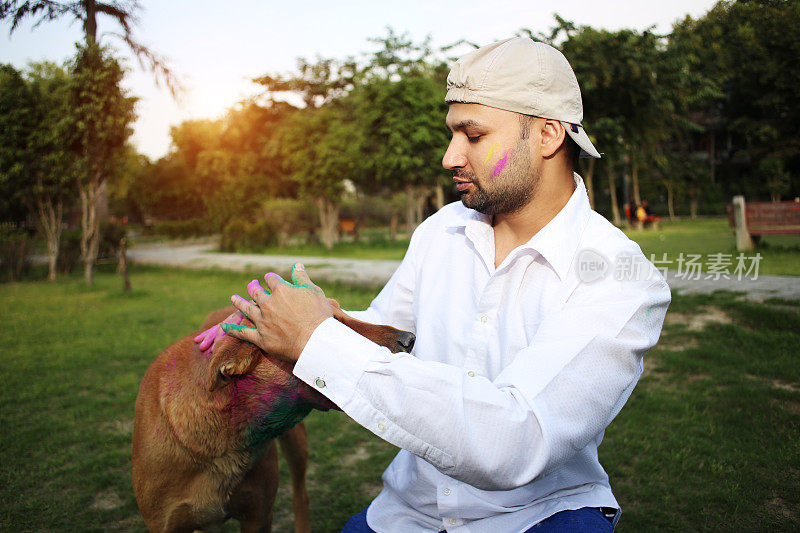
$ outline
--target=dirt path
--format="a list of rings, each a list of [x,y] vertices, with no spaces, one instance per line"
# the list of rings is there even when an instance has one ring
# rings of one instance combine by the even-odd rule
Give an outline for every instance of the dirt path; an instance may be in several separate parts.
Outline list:
[[[370,285],[383,285],[391,276],[401,262],[392,260],[368,260],[299,256],[226,253],[214,252],[216,245],[212,243],[186,244],[165,243],[137,246],[129,251],[129,257],[138,263],[196,269],[204,269],[215,268],[238,271],[273,271],[286,278],[294,263],[299,262],[303,263],[313,280],[340,281],[350,283]]]
[[[221,253],[214,252],[215,243],[161,243],[136,246],[129,253],[130,258],[141,264],[146,264],[199,269],[217,268],[238,271],[273,271],[286,276],[295,262],[303,262],[313,280],[338,281],[361,284],[381,285],[388,281],[400,262],[392,260],[368,260],[316,257]],[[667,273],[667,279],[672,290],[684,294],[710,293],[719,290],[744,292],[749,299],[760,301],[770,298],[800,299],[800,277],[759,275],[757,279],[680,279],[673,270]]]

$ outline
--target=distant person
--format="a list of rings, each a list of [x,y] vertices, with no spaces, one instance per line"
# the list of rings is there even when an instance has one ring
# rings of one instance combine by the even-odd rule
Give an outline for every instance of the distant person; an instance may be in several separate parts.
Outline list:
[[[493,532],[612,531],[621,513],[597,453],[606,428],[622,408],[642,374],[644,354],[657,342],[670,298],[670,290],[658,271],[633,279],[621,279],[610,264],[604,275],[595,268],[606,258],[624,257],[647,264],[638,246],[590,207],[583,179],[574,171],[578,156],[600,157],[581,124],[583,112],[579,86],[569,63],[559,51],[542,43],[518,37],[487,45],[464,56],[453,67],[447,79],[447,126],[453,134],[441,164],[450,171],[462,202],[449,204],[424,221],[415,231],[403,262],[369,308],[354,317],[415,332],[417,341],[412,354],[393,355],[333,319],[329,301],[298,264],[291,284],[270,273],[265,278],[268,294],[250,286],[255,304],[236,296],[233,303],[253,320],[258,328],[239,329],[226,325],[224,330],[294,364],[294,374],[334,402],[359,424],[401,449],[383,476],[383,490],[368,507],[347,521],[344,532]]]
[[[658,223],[662,218],[653,214],[648,202],[645,198],[642,203],[642,205],[638,207],[636,213],[637,219],[641,227],[643,227],[649,224],[657,227]]]

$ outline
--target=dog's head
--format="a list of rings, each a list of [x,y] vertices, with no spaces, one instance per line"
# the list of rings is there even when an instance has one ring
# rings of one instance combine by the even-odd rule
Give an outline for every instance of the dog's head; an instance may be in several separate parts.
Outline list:
[[[324,409],[337,408],[329,400],[293,376],[291,364],[264,352],[254,345],[228,335],[216,340],[208,369],[208,390],[215,391],[232,386],[232,394],[241,396],[249,394],[257,396],[262,401],[268,400],[271,395],[285,397],[289,395],[292,402],[309,404],[311,408]],[[412,333],[384,325],[377,325],[357,320],[344,313],[336,300],[329,300],[333,309],[335,318],[358,333],[378,344],[389,349],[394,353],[412,351],[415,339]],[[241,325],[253,327],[253,323],[245,318]]]
[[[227,414],[233,427],[238,428],[243,439],[243,446],[257,447],[299,423],[313,409],[326,410],[338,408],[333,402],[294,376],[292,364],[264,352],[254,345],[227,335],[215,343],[208,370],[208,388],[217,398],[217,402]],[[343,312],[337,302],[331,300],[335,318],[358,333],[395,353],[403,351],[410,352],[416,339],[412,333],[399,330],[389,326],[371,324],[354,319]],[[253,327],[252,321],[245,318],[241,325]]]

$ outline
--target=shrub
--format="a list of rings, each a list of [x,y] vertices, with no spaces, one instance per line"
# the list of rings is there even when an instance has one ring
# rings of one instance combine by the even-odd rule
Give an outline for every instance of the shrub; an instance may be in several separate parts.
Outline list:
[[[98,258],[101,259],[115,257],[117,253],[121,239],[126,236],[127,231],[124,224],[117,222],[102,222],[100,229],[100,244]]]
[[[200,218],[183,220],[167,220],[155,222],[152,227],[148,232],[149,234],[163,235],[173,238],[188,238],[212,234],[211,225],[206,219]]]
[[[275,245],[278,241],[278,223],[273,220],[260,220],[253,222],[240,218],[236,218],[229,222],[223,229],[220,241],[220,250],[228,252],[254,250]]]
[[[26,231],[0,227],[0,268],[6,270],[8,281],[15,281],[20,279],[21,277],[30,267],[29,256],[31,249],[30,239]]]
[[[81,254],[80,244],[81,240],[81,230],[76,229],[62,231],[57,264],[57,269],[61,274],[70,274],[80,260]]]
[[[381,196],[374,196],[347,200],[341,204],[340,218],[354,220],[362,226],[388,226],[391,221],[392,215],[400,211],[392,200]]]
[[[316,208],[309,202],[291,199],[273,199],[264,203],[260,220],[264,221],[267,227],[275,228],[277,243],[280,247],[284,247],[288,244],[291,237],[303,234],[307,239],[309,235],[313,234],[318,224],[318,216]]]

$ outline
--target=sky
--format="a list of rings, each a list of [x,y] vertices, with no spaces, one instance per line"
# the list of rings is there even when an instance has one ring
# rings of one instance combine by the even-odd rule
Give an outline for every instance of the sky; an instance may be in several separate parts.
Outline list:
[[[554,25],[554,13],[577,24],[612,30],[631,28],[641,30],[654,25],[657,32],[668,33],[673,22],[687,16],[700,17],[717,2],[709,0],[562,0],[558,2],[489,0],[413,0],[385,2],[378,0],[301,1],[233,0],[226,2],[203,0],[139,0],[142,7],[134,31],[134,37],[166,59],[186,90],[177,102],[164,87],[158,88],[151,73],[142,69],[122,42],[105,32],[120,31],[112,19],[100,16],[98,24],[101,43],[113,45],[129,70],[124,83],[130,94],[139,98],[132,141],[139,151],[154,160],[166,154],[170,146],[169,128],[185,120],[220,117],[237,102],[257,94],[260,87],[249,80],[265,74],[288,74],[294,71],[297,57],[313,59],[317,56],[341,59],[374,51],[377,47],[367,39],[386,35],[387,25],[419,42],[430,34],[433,46],[443,46],[463,39],[482,45],[514,35],[521,27],[544,33]],[[9,36],[10,22],[0,22],[0,61],[22,69],[30,62],[49,61],[62,64],[75,53],[75,43],[81,39],[82,24],[65,19],[34,26],[24,22]]]

